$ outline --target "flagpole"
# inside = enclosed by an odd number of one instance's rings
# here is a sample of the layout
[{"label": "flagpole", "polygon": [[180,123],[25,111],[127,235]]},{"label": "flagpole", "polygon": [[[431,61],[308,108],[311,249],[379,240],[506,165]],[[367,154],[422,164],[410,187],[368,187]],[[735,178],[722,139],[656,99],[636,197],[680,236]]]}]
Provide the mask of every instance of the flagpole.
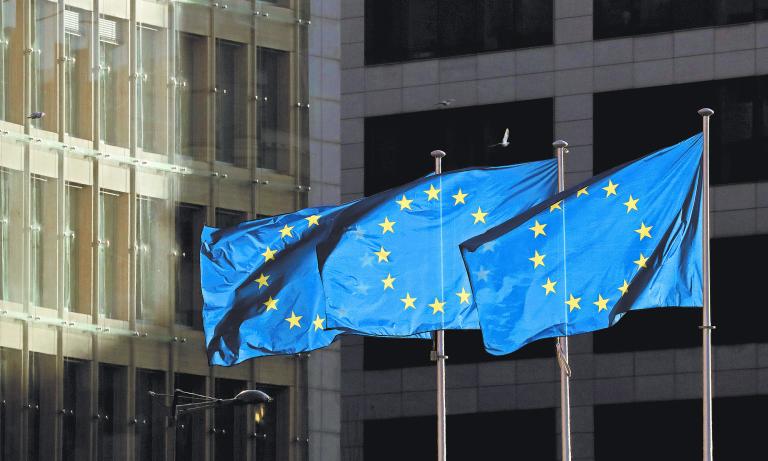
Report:
[{"label": "flagpole", "polygon": [[[571,370],[569,364],[568,336],[558,337],[556,346],[558,362],[560,367],[560,387],[561,409],[561,461],[571,461],[570,394],[570,382]],[[565,188],[564,173],[564,155],[567,151],[568,142],[562,140],[558,140],[553,143],[557,160],[558,180],[558,192],[562,192]]]},{"label": "flagpole", "polygon": [[[445,361],[447,357],[445,354],[445,344],[444,329],[433,332],[434,348],[431,359],[436,362],[437,381],[437,461],[446,461],[446,391],[445,368]],[[435,159],[435,174],[439,176],[442,172],[442,159],[447,154],[443,151],[439,150],[433,150],[430,155]]]},{"label": "flagpole", "polygon": [[702,310],[703,314],[702,337],[702,370],[703,428],[703,461],[713,461],[712,412],[712,370],[711,333],[715,327],[711,324],[710,311],[710,206],[709,196],[710,190],[709,160],[710,154],[710,118],[714,113],[713,109],[703,108],[697,112],[703,119],[703,150],[702,167],[703,173],[702,204],[703,208],[702,213],[703,218],[702,229],[702,269],[703,303]]}]

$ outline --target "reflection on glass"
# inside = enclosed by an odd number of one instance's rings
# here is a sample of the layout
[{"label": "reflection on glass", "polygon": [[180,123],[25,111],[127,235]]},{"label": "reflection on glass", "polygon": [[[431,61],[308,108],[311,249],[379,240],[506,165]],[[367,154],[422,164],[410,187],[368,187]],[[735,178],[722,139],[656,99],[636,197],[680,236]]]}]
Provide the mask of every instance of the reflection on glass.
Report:
[{"label": "reflection on glass", "polygon": [[33,45],[31,54],[32,66],[32,74],[28,77],[32,95],[30,112],[38,111],[47,113],[45,117],[31,121],[34,127],[44,129],[48,131],[56,131],[57,84],[56,73],[56,41],[57,21],[57,4],[46,0],[31,0],[35,20],[33,24]]},{"label": "reflection on glass", "polygon": [[83,213],[80,197],[82,187],[75,184],[68,183],[65,188],[64,225],[63,254],[63,262],[65,274],[64,281],[63,306],[66,311],[84,312],[79,304],[80,257],[79,252],[80,242],[85,236],[80,230],[80,224],[79,215]]},{"label": "reflection on glass", "polygon": [[129,106],[128,97],[129,51],[126,31],[127,27],[126,21],[118,18],[99,17],[99,59],[100,81],[100,118],[99,123],[101,139],[109,145],[128,147],[128,110]]},{"label": "reflection on glass", "polygon": [[207,37],[189,33],[179,33],[177,39],[178,46],[177,55],[177,93],[176,97],[177,147],[179,153],[194,158],[204,158],[206,146],[207,98]]},{"label": "reflection on glass", "polygon": [[246,220],[248,215],[244,212],[235,210],[231,210],[222,208],[216,208],[216,217],[215,221],[218,228],[225,228],[234,226]]},{"label": "reflection on glass", "polygon": [[90,93],[90,45],[92,24],[91,19],[91,12],[74,8],[67,6],[64,12],[65,41],[64,45],[65,94],[66,103],[65,132],[72,136],[85,139],[90,139],[90,102],[91,98]]},{"label": "reflection on glass", "polygon": [[258,113],[257,117],[258,159],[257,166],[261,168],[273,169],[286,172],[290,169],[289,146],[290,114],[289,89],[290,85],[289,72],[289,53],[269,48],[259,47],[257,51],[257,81]]},{"label": "reflection on glass", "polygon": [[75,359],[65,358],[63,370],[62,427],[62,436],[61,457],[62,461],[75,461],[89,458],[89,440],[90,436],[89,419],[90,395],[89,366],[87,362]]},{"label": "reflection on glass", "polygon": [[6,461],[21,459],[20,447],[21,419],[21,405],[22,401],[20,388],[21,374],[20,351],[0,347],[0,460]]},{"label": "reflection on glass", "polygon": [[116,280],[118,272],[117,234],[118,230],[119,202],[120,196],[116,193],[102,190],[99,195],[99,219],[98,234],[99,238],[98,247],[99,275],[98,306],[100,315],[110,318],[117,318],[118,297]]},{"label": "reflection on glass", "polygon": [[126,417],[123,407],[126,392],[125,367],[105,364],[101,363],[99,367],[98,383],[99,387],[98,391],[97,436],[97,461],[115,461],[121,459],[125,449],[123,439],[120,437],[123,431],[123,423]]},{"label": "reflection on glass", "polygon": [[[246,460],[245,444],[247,435],[245,415],[246,407],[218,407],[215,411],[215,427],[220,430],[216,433],[215,446],[215,459],[228,460]],[[215,397],[220,398],[231,398],[246,388],[246,381],[218,378],[215,382]]]},{"label": "reflection on glass", "polygon": [[138,320],[152,321],[156,319],[159,293],[157,287],[162,279],[166,274],[162,272],[159,254],[161,249],[157,243],[163,229],[160,225],[158,213],[160,204],[156,199],[141,196],[137,198],[137,281],[137,297],[136,316]]},{"label": "reflection on glass", "polygon": [[10,232],[11,210],[11,171],[0,167],[0,300],[11,300],[10,287]]},{"label": "reflection on glass", "polygon": [[137,82],[137,146],[145,151],[157,153],[166,153],[165,138],[166,128],[164,122],[165,96],[164,62],[166,58],[164,51],[164,42],[165,34],[161,30],[149,25],[139,24],[136,29],[137,37],[137,63],[139,71]]},{"label": "reflection on glass", "polygon": [[235,163],[242,166],[247,164],[247,97],[248,67],[247,44],[217,38],[216,46],[216,160],[228,163]]},{"label": "reflection on glass", "polygon": [[165,392],[165,374],[161,371],[136,369],[136,395],[135,416],[137,420],[135,434],[136,434],[135,445],[136,459],[144,461],[159,461],[164,459],[164,419],[163,408],[152,400],[148,391],[160,393]]},{"label": "reflection on glass", "polygon": [[205,221],[206,207],[190,204],[182,203],[177,206],[176,219],[176,242],[178,254],[177,263],[176,302],[176,323],[191,326],[198,329],[202,329],[202,304],[200,284],[200,269],[199,265],[200,237]]},{"label": "reflection on glass", "polygon": [[44,286],[46,283],[43,270],[44,264],[44,245],[43,236],[44,216],[45,212],[44,208],[50,204],[45,201],[45,188],[47,179],[37,176],[33,176],[32,179],[30,203],[30,251],[31,255],[30,266],[30,289],[29,300],[31,305],[36,306],[42,306],[43,300]]},{"label": "reflection on glass", "polygon": [[40,461],[53,459],[54,454],[55,432],[55,394],[49,391],[56,381],[55,376],[55,357],[39,353],[30,352],[29,359],[28,415],[27,424],[28,430],[27,461]]},{"label": "reflection on glass", "polygon": [[0,4],[0,119],[16,123],[22,123],[21,111],[22,101],[22,93],[20,89],[22,85],[21,77],[22,73],[15,70],[21,67],[23,60],[23,55],[21,17],[22,9],[17,6],[16,0],[3,0]]}]

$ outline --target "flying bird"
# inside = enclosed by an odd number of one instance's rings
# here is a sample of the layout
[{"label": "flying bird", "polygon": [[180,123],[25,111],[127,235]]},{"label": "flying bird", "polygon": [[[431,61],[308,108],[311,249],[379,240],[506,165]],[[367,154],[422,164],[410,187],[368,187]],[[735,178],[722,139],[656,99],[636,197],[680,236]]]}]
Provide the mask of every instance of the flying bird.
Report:
[{"label": "flying bird", "polygon": [[450,98],[441,101],[435,104],[443,107],[446,107],[453,103],[455,100],[454,98]]},{"label": "flying bird", "polygon": [[501,142],[499,143],[488,146],[489,147],[507,147],[510,145],[509,138],[509,130],[507,127],[504,134]]},{"label": "flying bird", "polygon": [[26,118],[31,119],[40,119],[44,117],[46,115],[45,112],[33,112]]}]

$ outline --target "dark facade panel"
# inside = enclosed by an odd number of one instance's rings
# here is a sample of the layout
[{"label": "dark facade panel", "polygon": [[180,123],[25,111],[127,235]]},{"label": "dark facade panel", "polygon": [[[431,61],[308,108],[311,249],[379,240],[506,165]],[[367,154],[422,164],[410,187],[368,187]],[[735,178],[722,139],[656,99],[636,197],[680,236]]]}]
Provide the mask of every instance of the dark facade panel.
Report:
[{"label": "dark facade panel", "polygon": [[[657,459],[684,461],[694,461],[702,459],[702,400],[681,400],[604,405],[594,406],[595,438],[595,461],[621,460],[626,461]],[[740,397],[716,398],[713,404],[714,459],[750,459],[763,451],[763,416],[768,409],[768,395]]]},{"label": "dark facade panel", "polygon": [[696,111],[703,107],[710,107],[716,111],[711,120],[711,183],[718,184],[752,182],[768,179],[768,77],[761,76],[600,93],[594,95],[594,170],[596,174],[656,150],[678,142],[701,131],[701,120]]},{"label": "dark facade panel", "polygon": [[768,1],[764,0],[594,0],[594,38],[599,39],[655,33],[699,27],[707,27],[743,23],[768,19]]},{"label": "dark facade panel", "polygon": [[[447,451],[453,459],[470,460],[521,459],[529,461],[555,460],[557,447],[556,422],[556,411],[552,408],[455,415],[447,416]],[[395,459],[429,461],[436,460],[436,420],[433,416],[364,421],[365,446],[363,458],[367,461],[390,461]]]},{"label": "dark facade panel", "polygon": [[[553,99],[539,99],[527,101],[373,117],[365,118],[365,194],[370,195],[418,178],[434,171],[434,162],[429,153],[436,149],[444,150],[448,154],[443,160],[443,171],[473,166],[486,166],[503,165],[551,158],[553,137]],[[509,128],[511,145],[506,148],[488,148],[493,144],[500,142],[506,128]]]},{"label": "dark facade panel", "polygon": [[553,43],[553,2],[549,0],[483,0],[477,1],[455,0],[389,0],[385,1],[365,0],[365,65],[421,59],[425,59],[534,46],[549,45]]}]

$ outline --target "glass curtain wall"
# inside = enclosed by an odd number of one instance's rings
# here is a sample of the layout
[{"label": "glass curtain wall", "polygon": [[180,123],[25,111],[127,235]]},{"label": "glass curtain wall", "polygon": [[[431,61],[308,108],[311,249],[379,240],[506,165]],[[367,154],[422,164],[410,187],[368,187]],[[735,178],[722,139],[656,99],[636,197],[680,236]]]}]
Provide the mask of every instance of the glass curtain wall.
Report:
[{"label": "glass curtain wall", "polygon": [[[217,392],[204,350],[199,264],[200,234],[203,225],[228,226],[257,217],[277,215],[306,206],[309,187],[307,49],[309,0],[203,2],[155,0],[0,0],[0,460],[69,459],[122,460],[167,458],[172,434],[159,405],[148,397],[147,390],[164,393],[176,387],[203,394]],[[215,417],[187,417],[177,428],[178,459],[212,459],[215,453],[236,453],[266,460],[307,458],[286,438],[270,437],[294,428],[288,409],[294,406],[293,360],[278,357],[267,366],[247,364],[227,370],[227,376],[238,388],[276,385],[284,399],[264,411],[260,431],[271,438],[264,442],[252,437],[254,412],[227,416],[227,435],[208,432]],[[232,397],[235,387],[219,390]]]}]

